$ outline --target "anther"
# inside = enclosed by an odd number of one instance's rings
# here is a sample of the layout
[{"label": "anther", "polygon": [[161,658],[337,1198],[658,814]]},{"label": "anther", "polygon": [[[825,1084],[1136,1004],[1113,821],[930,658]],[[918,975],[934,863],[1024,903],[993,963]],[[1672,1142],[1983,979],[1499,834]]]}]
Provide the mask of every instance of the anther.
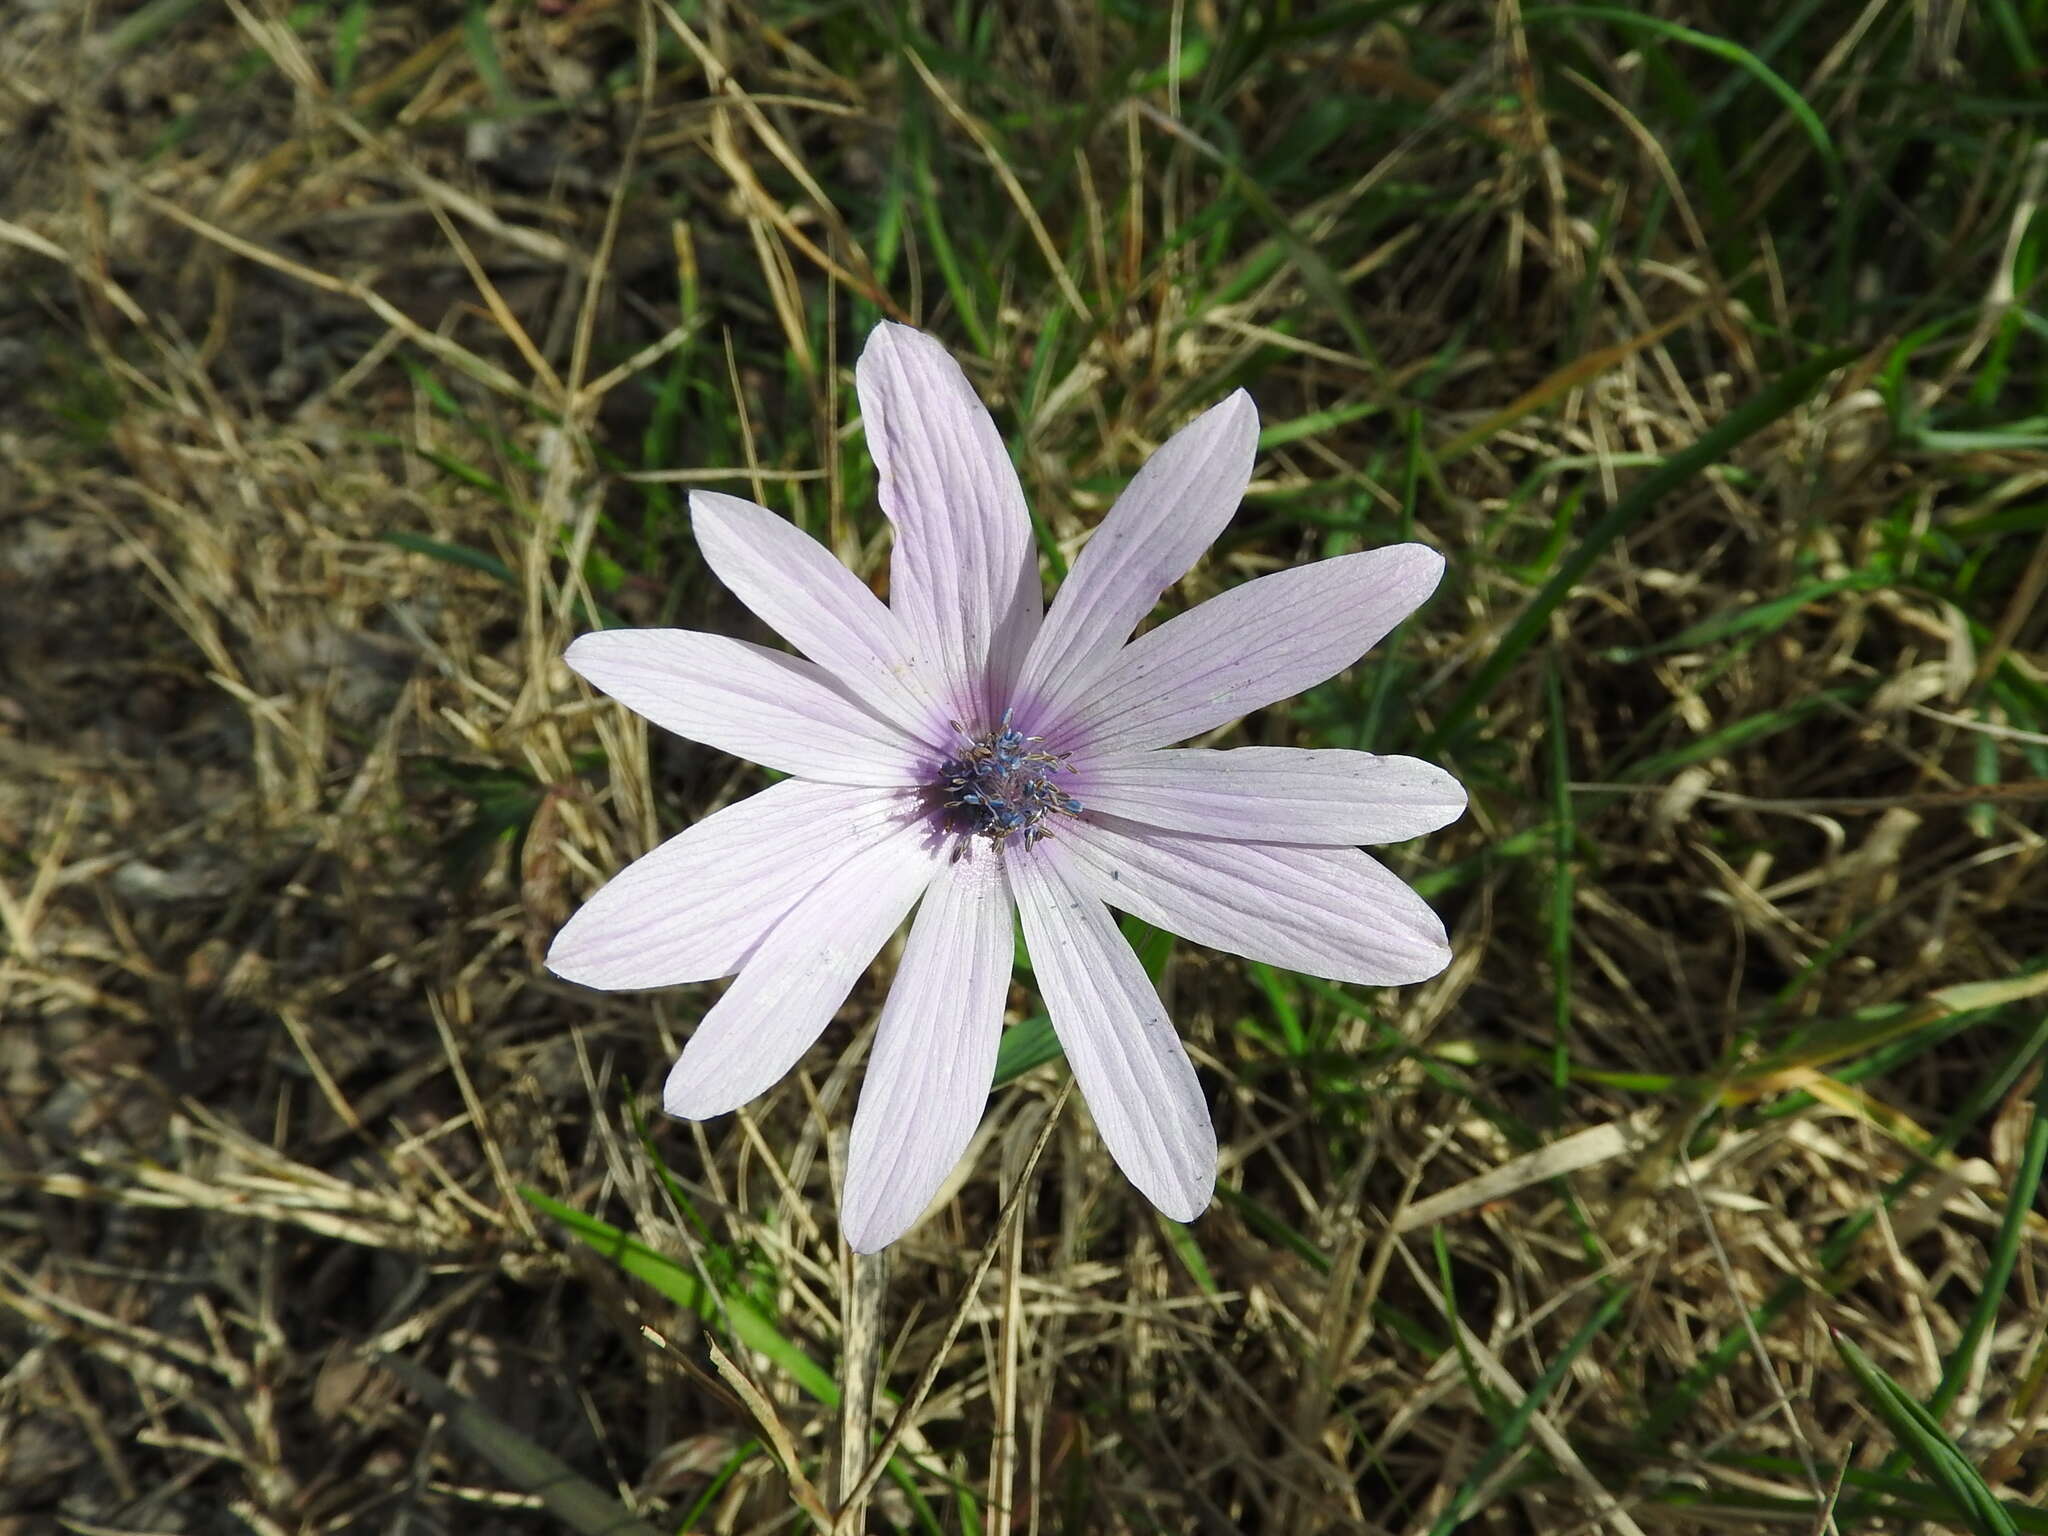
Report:
[{"label": "anther", "polygon": [[1000,847],[1019,835],[1027,848],[1051,833],[1046,824],[1051,817],[1079,815],[1085,807],[1053,779],[1071,770],[1069,757],[1036,749],[1043,738],[1023,734],[1013,726],[1007,709],[996,727],[977,734],[954,722],[967,745],[939,765],[937,782],[930,787],[933,795],[950,813],[958,828]]}]

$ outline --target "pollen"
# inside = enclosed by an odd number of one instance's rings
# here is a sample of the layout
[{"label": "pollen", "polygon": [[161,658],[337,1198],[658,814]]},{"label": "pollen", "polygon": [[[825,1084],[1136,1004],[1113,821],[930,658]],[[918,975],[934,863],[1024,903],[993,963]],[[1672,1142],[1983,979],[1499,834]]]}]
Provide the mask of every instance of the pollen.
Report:
[{"label": "pollen", "polygon": [[968,745],[940,765],[932,792],[959,830],[1001,847],[1017,836],[1027,848],[1051,833],[1047,824],[1051,817],[1078,815],[1085,807],[1058,782],[1071,769],[1068,755],[1043,751],[1038,737],[1028,737],[1014,727],[1007,709],[997,727],[977,735],[955,723]]}]

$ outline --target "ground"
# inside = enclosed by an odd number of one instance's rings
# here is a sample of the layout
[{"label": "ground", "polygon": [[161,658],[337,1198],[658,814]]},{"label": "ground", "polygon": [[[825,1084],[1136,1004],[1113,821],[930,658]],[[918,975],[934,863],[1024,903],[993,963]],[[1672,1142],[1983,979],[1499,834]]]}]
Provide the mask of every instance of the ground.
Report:
[{"label": "ground", "polygon": [[[793,1529],[1102,1531],[2046,1530],[2048,1047],[2048,442],[2039,287],[2048,4],[1559,7],[1498,3],[993,7],[374,0],[30,1],[0,19],[0,1531]],[[1163,614],[1267,570],[1413,536],[1450,562],[1436,599],[1358,668],[1217,738],[1426,755],[1469,785],[1465,819],[1386,855],[1444,914],[1457,958],[1437,981],[1395,991],[1330,986],[1132,929],[1195,1056],[1224,1143],[1218,1203],[1185,1229],[1154,1214],[1107,1163],[1021,972],[988,1120],[935,1216],[876,1262],[839,1243],[832,1197],[888,954],[795,1077],[743,1112],[702,1126],[664,1120],[654,1090],[716,987],[604,996],[553,980],[539,960],[575,903],[663,835],[764,783],[760,770],[648,730],[574,681],[558,657],[588,627],[669,621],[764,639],[695,555],[682,507],[693,485],[735,491],[791,516],[882,589],[888,554],[848,366],[877,317],[923,324],[960,356],[1017,454],[1052,582],[1147,453],[1204,405],[1246,387],[1265,425],[1252,494]]]}]

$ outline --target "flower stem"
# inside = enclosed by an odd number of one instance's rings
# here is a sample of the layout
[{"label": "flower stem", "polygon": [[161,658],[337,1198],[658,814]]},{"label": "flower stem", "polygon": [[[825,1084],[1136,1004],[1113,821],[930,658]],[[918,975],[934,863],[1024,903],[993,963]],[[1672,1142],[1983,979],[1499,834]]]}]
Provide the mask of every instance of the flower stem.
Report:
[{"label": "flower stem", "polygon": [[841,1276],[841,1393],[839,1430],[832,1485],[837,1530],[862,1531],[869,1484],[864,1486],[861,1477],[867,1466],[882,1342],[881,1305],[887,1279],[887,1252],[864,1254],[847,1250]]}]

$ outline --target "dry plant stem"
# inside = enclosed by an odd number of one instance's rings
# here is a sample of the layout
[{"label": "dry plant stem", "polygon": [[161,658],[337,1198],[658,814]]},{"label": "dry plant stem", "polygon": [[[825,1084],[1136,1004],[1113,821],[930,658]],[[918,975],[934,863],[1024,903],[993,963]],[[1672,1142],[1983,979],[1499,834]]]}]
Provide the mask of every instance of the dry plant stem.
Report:
[{"label": "dry plant stem", "polygon": [[833,1487],[836,1520],[857,1530],[867,1501],[856,1493],[864,1470],[881,1355],[881,1304],[888,1278],[888,1253],[884,1251],[868,1254],[848,1251],[842,1281],[842,1324],[841,1411]]},{"label": "dry plant stem", "polygon": [[832,201],[749,93],[734,80],[726,64],[666,0],[652,0],[664,23],[698,59],[717,95],[736,104],[766,149],[792,176],[812,201],[813,207],[854,264],[849,271],[806,237],[759,183],[744,156],[719,161],[755,207],[823,271],[868,299],[894,318],[906,318],[874,277],[872,265]]},{"label": "dry plant stem", "polygon": [[302,282],[316,290],[353,298],[409,341],[497,393],[543,410],[551,409],[551,402],[533,394],[505,371],[416,323],[377,293],[356,281],[334,277],[286,258],[208,222],[139,187],[130,189],[141,203],[234,254]]},{"label": "dry plant stem", "polygon": [[1746,1332],[1754,1359],[1778,1396],[1776,1406],[1785,1421],[1788,1436],[1814,1494],[1817,1507],[1823,1512],[1818,1530],[1834,1533],[1831,1498],[1821,1485],[1819,1473],[1806,1430],[1748,1308],[1744,1306],[1737,1273],[1714,1222],[1714,1218],[1686,1161],[1680,1158],[1674,1168],[1692,1200],[1703,1233],[1728,1284],[1732,1300]]},{"label": "dry plant stem", "polygon": [[720,1349],[715,1339],[707,1339],[707,1351],[720,1377],[739,1398],[765,1434],[789,1481],[792,1500],[820,1531],[837,1532],[841,1527],[829,1514],[815,1487],[805,1477],[795,1444],[773,1406],[745,1372]]},{"label": "dry plant stem", "polygon": [[1018,1226],[1013,1223],[1006,1229],[1002,1287],[1000,1376],[995,1398],[996,1416],[995,1435],[991,1446],[988,1489],[988,1526],[995,1530],[1007,1530],[1011,1521],[1014,1471],[1016,1463],[1017,1385],[1021,1337],[1025,1324],[1021,1307],[1020,1280],[1023,1240]]},{"label": "dry plant stem", "polygon": [[942,108],[969,134],[990,164],[1046,260],[1049,269],[1070,307],[1085,321],[1093,313],[1065,265],[1058,248],[1027,193],[985,128],[957,102],[914,50],[905,50],[904,57]]},{"label": "dry plant stem", "polygon": [[[905,1400],[847,1503],[850,1510],[860,1509],[897,1447],[914,1422],[956,1340],[990,1267],[1021,1207],[1037,1165],[1053,1133],[1074,1085],[1071,1077],[1062,1084],[1001,1213],[996,1230],[980,1256],[947,1328],[911,1395]],[[834,1536],[845,1536],[855,1529],[843,1516],[834,1529]]]},{"label": "dry plant stem", "polygon": [[[1548,1409],[1539,1409],[1529,1418],[1530,1433],[1567,1479],[1577,1486],[1597,1515],[1599,1522],[1620,1536],[1646,1536],[1641,1526],[1588,1467]],[[1465,1350],[1489,1385],[1509,1401],[1519,1401],[1525,1390],[1492,1349],[1451,1312],[1427,1271],[1404,1246],[1398,1250],[1413,1279],[1463,1338]]]},{"label": "dry plant stem", "polygon": [[[342,7],[368,26],[294,27],[288,0],[0,8],[0,337],[0,1373],[0,1509],[84,1529],[502,1525],[529,1493],[460,1472],[435,1421],[391,1414],[393,1351],[519,1397],[522,1422],[600,1487],[637,1475],[658,1526],[709,1486],[702,1463],[754,1437],[770,1449],[712,1499],[702,1529],[879,1530],[898,1483],[1004,1536],[1085,1528],[1423,1533],[1462,1494],[1464,1520],[1608,1536],[1604,1503],[1539,1437],[1559,1434],[1648,1530],[1775,1528],[1824,1536],[1869,1421],[1825,1344],[1831,1323],[1923,1393],[1976,1312],[1997,1309],[1945,1424],[2007,1499],[2037,1494],[2048,1221],[2030,1214],[2004,1285],[1992,1267],[2027,1097],[2004,1084],[1967,1126],[1958,1095],[2010,1027],[2041,1014],[2048,910],[2048,562],[2020,256],[2048,201],[2048,157],[2012,104],[2048,101],[1970,8],[1855,0],[1762,50],[1835,138],[1859,239],[1841,266],[1839,219],[1791,190],[1828,170],[1746,66],[1620,22],[1563,27],[1529,3],[1407,7],[1366,38],[1296,33],[1219,51],[1200,6],[989,8],[972,70],[942,63],[944,6],[819,30],[790,4],[580,6]],[[613,1004],[555,989],[533,963],[553,913],[672,831],[759,787],[569,688],[553,658],[591,607],[721,629],[674,513],[703,486],[770,501],[881,589],[890,541],[861,462],[846,329],[852,298],[974,345],[1063,559],[1080,549],[1127,473],[1224,378],[1269,407],[1251,504],[1173,610],[1318,548],[1354,496],[1377,527],[1413,514],[1460,556],[1458,580],[1358,694],[1361,725],[1440,711],[1607,505],[1807,346],[1872,345],[1836,387],[1661,503],[1590,568],[1469,737],[1499,777],[1467,822],[1415,851],[1458,935],[1456,970],[1394,1018],[1340,989],[1206,959],[1175,974],[1209,1041],[1245,1003],[1327,1044],[1284,1075],[1261,1045],[1213,1053],[1230,1180],[1315,1250],[1212,1211],[1192,1236],[1230,1310],[1217,1313],[1152,1241],[1121,1265],[1087,1239],[1106,1152],[1078,1143],[1020,1210],[863,1517],[843,1507],[953,1316],[942,1304],[892,1310],[860,1435],[734,1339],[719,1245],[759,1246],[798,1342],[844,1387],[851,1270],[810,1145],[849,1122],[853,1095],[785,1093],[725,1127],[674,1129],[675,1190],[725,1227],[706,1245],[613,1111],[716,992]],[[634,1340],[650,1296],[519,1224],[508,1187],[564,1188],[673,1245],[741,1392],[693,1334],[674,1381],[607,1369],[591,1325]],[[1603,1289],[1635,1292],[1487,1477],[1497,1398],[1534,1383]],[[1492,1363],[1388,1346],[1384,1318],[1431,1312],[1432,1234],[1470,1291],[1451,1298]],[[986,1241],[1040,1130],[1000,1115],[959,1189]],[[502,856],[453,886],[440,853],[518,796],[551,885]],[[980,1256],[938,1237],[890,1251],[898,1296],[958,1298]],[[1261,743],[1349,746],[1344,705],[1265,715]],[[1689,26],[1756,51],[1770,7],[1688,5]],[[1872,1226],[1816,1295],[1811,1239],[1865,1208]],[[1676,1508],[1611,1449],[1656,1441],[1692,1487]],[[1710,145],[1738,144],[1742,209],[1696,202]],[[1106,117],[1089,133],[1030,108],[1067,80]],[[405,1487],[325,1474],[374,1448],[413,1469]],[[1165,1428],[1132,1443],[1084,1439],[1095,1411],[1141,1421]],[[1548,753],[1550,675],[1562,682],[1568,751]],[[1670,1413],[1631,1390],[1646,1375],[1685,1383]],[[1904,70],[1945,87],[1906,99],[1872,87]],[[499,558],[512,582],[422,550]],[[1842,1531],[1910,1521],[1884,1500]],[[508,792],[485,804],[444,765]]]}]

